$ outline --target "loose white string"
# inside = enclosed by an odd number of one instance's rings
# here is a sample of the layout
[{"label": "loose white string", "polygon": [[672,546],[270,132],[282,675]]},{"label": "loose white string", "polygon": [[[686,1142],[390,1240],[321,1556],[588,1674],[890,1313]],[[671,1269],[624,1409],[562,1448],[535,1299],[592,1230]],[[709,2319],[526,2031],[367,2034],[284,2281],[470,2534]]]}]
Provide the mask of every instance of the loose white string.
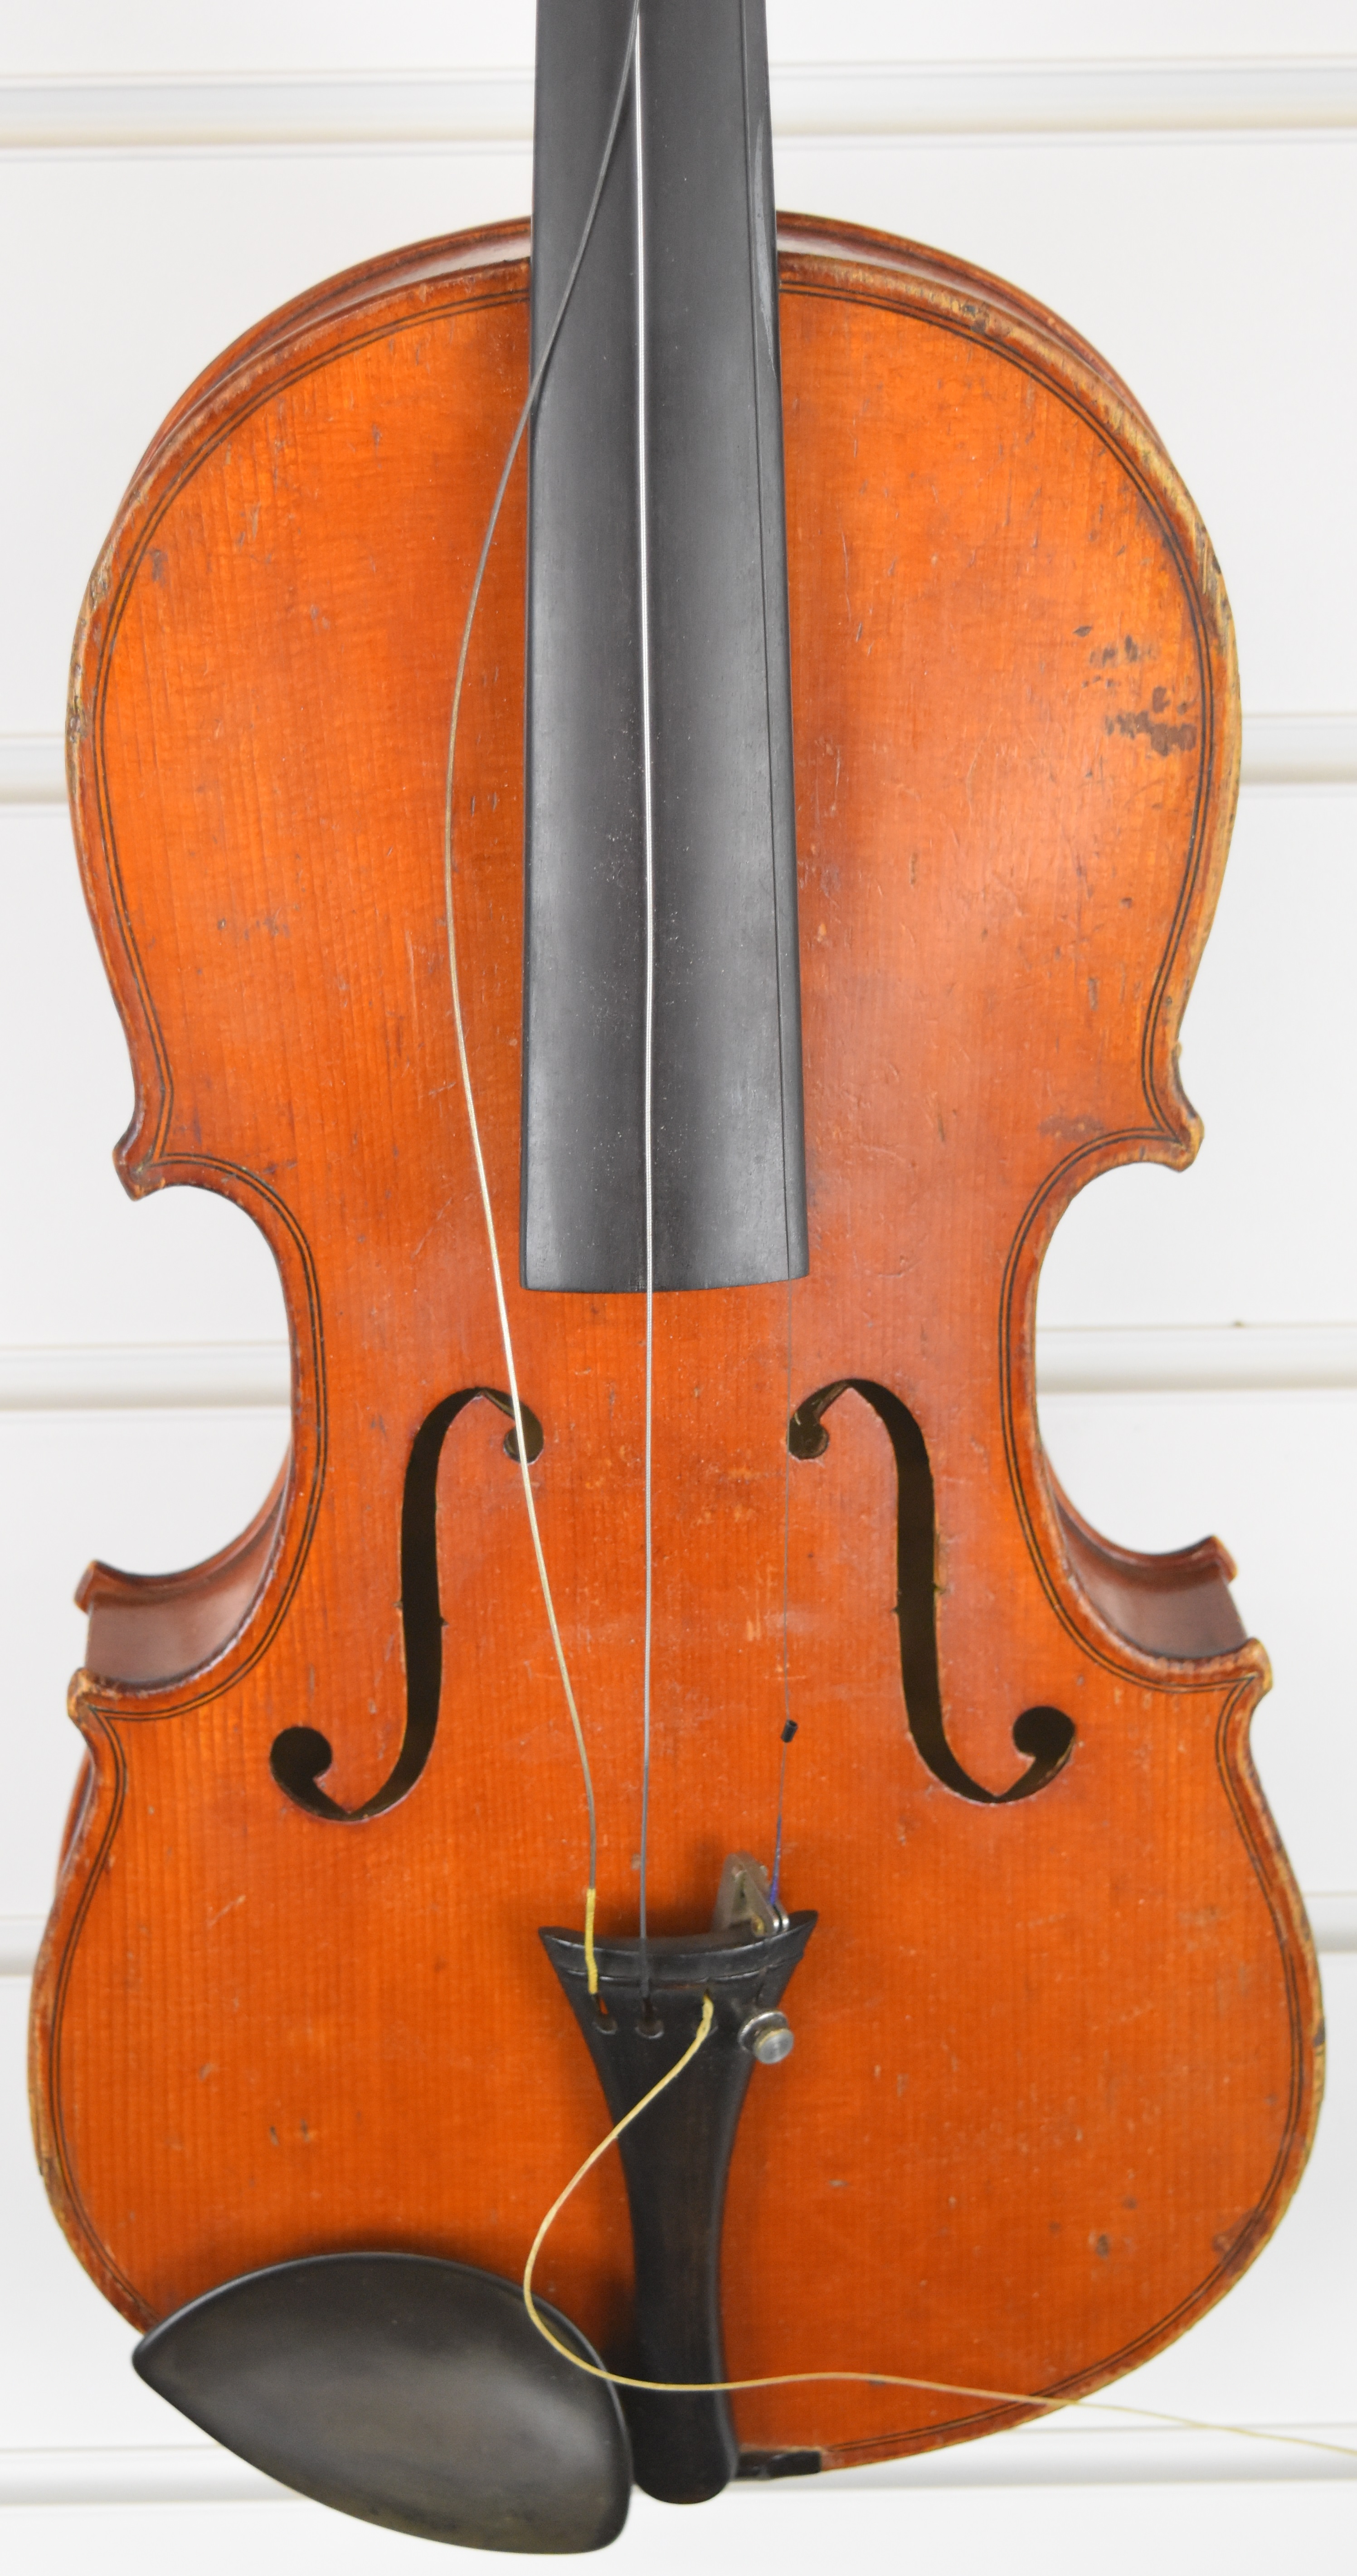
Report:
[{"label": "loose white string", "polygon": [[519,447],[537,401],[591,238],[628,94],[638,32],[640,0],[633,1],[623,66],[592,198],[559,305],[536,367],[508,450],[487,523],[466,612],[456,670],[446,760],[443,836],[443,874],[447,951],[458,1062],[485,1227],[523,1490],[539,1584],[582,1773],[588,1820],[589,1884],[586,1893],[585,1945],[590,1993],[598,1991],[593,1935],[597,1882],[597,1816],[591,1769],[556,1612],[535,1508],[519,1387],[492,1206],[469,1063],[459,978],[454,909],[454,771],[460,712],[472,632],[492,542]]}]

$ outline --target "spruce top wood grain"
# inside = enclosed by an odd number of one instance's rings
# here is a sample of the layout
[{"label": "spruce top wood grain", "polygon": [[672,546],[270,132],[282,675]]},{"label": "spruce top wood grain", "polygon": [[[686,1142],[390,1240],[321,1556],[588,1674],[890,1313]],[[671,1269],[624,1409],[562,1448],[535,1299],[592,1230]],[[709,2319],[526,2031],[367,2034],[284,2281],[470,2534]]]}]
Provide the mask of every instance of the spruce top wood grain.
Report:
[{"label": "spruce top wood grain", "polygon": [[[1154,1560],[1109,1545],[1063,1501],[1037,1438],[1031,1345],[1039,1259],[1075,1189],[1125,1160],[1188,1161],[1198,1128],[1176,1078],[1176,1030],[1219,886],[1236,788],[1239,722],[1229,611],[1207,537],[1144,415],[1074,334],[1004,286],[911,245],[792,219],[780,239],[810,1243],[804,1282],[658,1300],[656,1682],[651,1904],[660,1931],[702,1923],[725,1851],[769,1846],[780,1747],[784,1494],[790,1477],[791,1752],[783,1892],[820,1919],[796,1988],[797,2054],[749,2099],[731,2178],[722,2287],[731,2373],[873,2366],[1017,2391],[1089,2390],[1167,2342],[1225,2290],[1277,2224],[1316,2118],[1319,1998],[1306,1926],[1246,1749],[1267,1662],[1235,1620],[1217,1545]],[[579,1918],[585,1874],[582,1803],[501,1411],[480,1392],[451,1419],[436,1467],[437,1712],[415,1784],[383,1806],[408,1726],[400,1544],[411,1450],[436,1407],[504,1382],[450,1027],[441,898],[441,797],[451,671],[485,515],[527,377],[526,235],[505,227],[375,261],[274,316],[195,386],[144,460],[92,584],[72,681],[72,778],[87,893],[135,1063],[138,1111],[118,1157],[134,1193],[184,1181],[224,1191],[265,1229],[285,1283],[294,1352],[293,1444],[285,1485],[235,1551],[153,1583],[93,1570],[89,1654],[71,1703],[90,1750],[36,1990],[33,2098],[46,2181],[77,2254],[125,2314],[143,2324],[246,2269],[321,2250],[408,2249],[515,2273],[541,2215],[602,2126],[593,2077],[535,1935]],[[537,1502],[599,1785],[602,1931],[635,1927],[641,1566],[641,1303],[509,1290],[524,1395],[541,1425]],[[524,486],[512,486],[474,638],[458,775],[458,930],[492,1187],[510,1255],[519,1181]],[[825,2386],[739,2397],[743,2444],[861,2461],[989,2431],[1016,2411],[919,2393]],[[620,2174],[600,2169],[560,2221],[539,2286],[605,2351],[625,2314],[630,2266]],[[305,1812],[270,1772],[274,1740],[306,1726],[333,1748],[319,1785],[354,1823]]]}]

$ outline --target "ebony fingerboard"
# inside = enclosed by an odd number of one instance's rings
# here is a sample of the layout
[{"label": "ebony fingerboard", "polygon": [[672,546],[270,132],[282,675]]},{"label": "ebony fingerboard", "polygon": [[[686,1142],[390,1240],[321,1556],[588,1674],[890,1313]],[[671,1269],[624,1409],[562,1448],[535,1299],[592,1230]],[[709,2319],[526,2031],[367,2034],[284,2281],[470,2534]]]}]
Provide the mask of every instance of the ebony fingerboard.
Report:
[{"label": "ebony fingerboard", "polygon": [[[640,183],[634,70],[589,245],[546,376],[531,433],[529,526],[522,1278],[530,1288],[641,1289],[645,1280],[644,1178],[647,1096],[652,1114],[654,1284],[665,1289],[740,1284],[799,1275],[807,1266],[783,452],[766,36],[762,0],[642,0],[638,30]],[[540,0],[538,34],[532,297],[534,367],[555,320],[588,213],[626,60],[629,0]],[[653,1071],[645,1081],[646,878],[649,845],[654,904]]]}]

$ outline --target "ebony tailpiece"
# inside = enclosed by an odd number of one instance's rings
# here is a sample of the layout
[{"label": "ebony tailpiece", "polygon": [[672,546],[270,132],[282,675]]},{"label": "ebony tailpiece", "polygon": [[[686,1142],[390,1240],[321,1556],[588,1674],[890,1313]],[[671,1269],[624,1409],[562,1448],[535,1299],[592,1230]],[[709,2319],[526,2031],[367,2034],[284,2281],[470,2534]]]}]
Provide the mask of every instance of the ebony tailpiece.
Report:
[{"label": "ebony tailpiece", "polygon": [[[623,2118],[680,2057],[696,2036],[705,1994],[716,2008],[713,2030],[682,2079],[619,2140],[631,2215],[636,2270],[631,2349],[613,2365],[647,2381],[711,2383],[725,2378],[720,2298],[720,2246],[728,2166],[757,2047],[814,1930],[816,1914],[800,1911],[763,1937],[750,1938],[748,1924],[695,1936],[651,1937],[647,1944],[651,1995],[642,1997],[640,1944],[632,1939],[595,1942],[600,2000],[588,1995],[583,1938],[546,1928],[540,1935],[586,2040],[613,2120]],[[622,2389],[637,2484],[665,2502],[697,2502],[717,2494],[737,2472],[740,2452],[727,2398],[721,2393],[674,2395]]]}]

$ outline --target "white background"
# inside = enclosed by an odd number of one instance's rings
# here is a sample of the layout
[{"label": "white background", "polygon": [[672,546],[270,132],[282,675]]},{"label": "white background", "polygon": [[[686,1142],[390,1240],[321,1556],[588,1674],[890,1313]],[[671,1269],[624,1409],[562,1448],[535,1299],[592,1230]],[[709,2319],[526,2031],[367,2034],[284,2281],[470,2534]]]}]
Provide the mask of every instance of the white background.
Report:
[{"label": "white background", "polygon": [[[1357,1734],[1350,1636],[1357,1417],[1357,1230],[1352,1183],[1357,766],[1351,266],[1357,205],[1357,7],[1347,0],[1145,0],[1132,18],[1057,1],[953,0],[948,8],[769,0],[781,204],[906,232],[1010,276],[1085,331],[1138,390],[1206,515],[1237,615],[1247,727],[1245,789],[1221,914],[1185,1025],[1184,1072],[1208,1139],[1189,1175],[1141,1169],[1098,1182],[1061,1227],[1042,1285],[1043,1427],[1078,1504],[1115,1538],[1157,1548],[1219,1530],[1239,1560],[1238,1600],[1277,1671],[1254,1734],[1263,1774],[1320,1932],[1333,2054],[1319,2146],[1291,2216],[1232,2299],[1121,2393],[1202,2420],[1322,2428],[1357,2444]],[[259,2500],[130,2374],[127,2333],[66,2252],[35,2180],[22,2101],[23,1967],[47,1899],[76,1749],[62,1706],[83,1633],[69,1594],[90,1556],[150,1569],[206,1555],[243,1525],[269,1485],[286,1437],[279,1295],[264,1248],[236,1212],[182,1190],[132,1208],[108,1163],[131,1102],[123,1047],[82,912],[59,787],[66,658],[83,584],[137,456],[181,387],[238,331],[327,273],[403,240],[527,210],[532,7],[344,0],[8,0],[0,9],[0,192],[6,397],[0,409],[0,1030],[8,1117],[0,1337],[0,1549],[6,1682],[0,1845],[0,2215],[5,2261],[0,2391],[0,2545],[15,2570],[234,2568],[247,2550],[262,2576],[433,2564],[426,2549],[293,2503]],[[1095,2418],[959,2453],[887,2485],[838,2480],[740,2492],[685,2515],[638,2503],[610,2567],[667,2571],[739,2551],[800,2572],[928,2557],[965,2576],[1001,2555],[1013,2572],[1210,2564],[1347,2571],[1357,2554],[1357,2485],[1324,2475],[1322,2456],[1205,2434],[1113,2431]]]}]

